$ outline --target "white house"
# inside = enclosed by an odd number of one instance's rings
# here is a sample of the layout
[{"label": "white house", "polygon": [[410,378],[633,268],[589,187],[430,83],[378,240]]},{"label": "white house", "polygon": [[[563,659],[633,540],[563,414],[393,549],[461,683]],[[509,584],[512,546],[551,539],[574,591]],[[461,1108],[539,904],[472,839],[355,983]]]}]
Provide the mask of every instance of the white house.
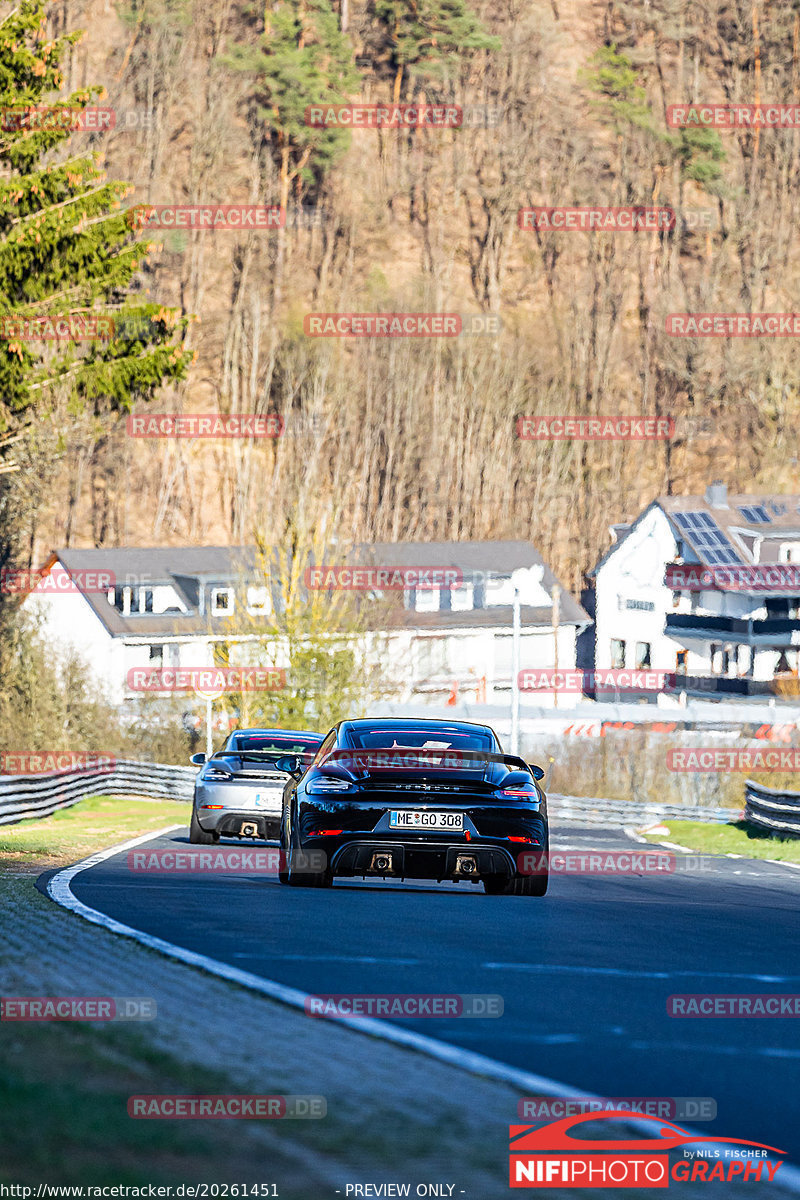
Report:
[{"label": "white house", "polygon": [[[266,619],[278,600],[256,569],[256,551],[249,547],[183,547],[179,548],[59,550],[47,561],[45,577],[23,603],[39,609],[54,644],[73,645],[119,703],[131,694],[126,683],[131,668],[201,667],[248,661],[247,644],[259,640],[259,617]],[[402,568],[412,580],[415,572],[445,567],[440,586],[404,587],[379,632],[386,656],[383,667],[396,681],[398,699],[438,703],[468,699],[491,703],[511,696],[513,572],[528,567],[531,578],[521,600],[521,666],[575,668],[577,636],[590,625],[590,617],[558,583],[530,542],[387,543],[358,547],[353,561],[364,566]],[[58,574],[75,581],[74,591],[48,586]],[[552,695],[537,694],[537,703],[552,703]],[[372,592],[362,591],[361,603],[369,603]]]},{"label": "white house", "polygon": [[800,648],[800,573],[771,571],[769,567],[800,562],[800,495],[729,495],[724,482],[710,485],[703,496],[662,496],[652,502],[632,524],[611,527],[615,542],[589,575],[595,587],[595,668],[648,667],[676,674],[658,702],[678,703],[684,695],[726,700],[743,697],[798,695],[798,652]]}]

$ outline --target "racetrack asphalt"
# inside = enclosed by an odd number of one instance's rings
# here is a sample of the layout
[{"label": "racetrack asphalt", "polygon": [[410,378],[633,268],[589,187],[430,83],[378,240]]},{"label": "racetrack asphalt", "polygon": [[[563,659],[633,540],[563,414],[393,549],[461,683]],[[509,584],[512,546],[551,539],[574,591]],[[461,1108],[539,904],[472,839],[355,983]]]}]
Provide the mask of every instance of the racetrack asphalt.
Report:
[{"label": "racetrack asphalt", "polygon": [[[479,885],[339,880],[329,891],[281,887],[276,877],[247,874],[158,874],[130,870],[124,852],[80,873],[72,881],[72,891],[84,904],[139,930],[259,976],[313,994],[500,994],[504,1007],[502,1018],[396,1019],[398,1025],[605,1097],[711,1097],[717,1101],[716,1120],[684,1123],[713,1135],[744,1138],[777,1146],[800,1165],[800,1134],[795,1115],[800,1046],[800,1018],[673,1018],[667,1014],[667,997],[675,993],[732,994],[800,993],[800,938],[798,934],[799,871],[762,861],[708,856],[677,861],[674,873],[602,876],[555,874],[545,898],[486,896]],[[565,826],[553,829],[551,849],[643,851],[618,831]],[[148,841],[146,849],[190,849],[186,830]]]}]

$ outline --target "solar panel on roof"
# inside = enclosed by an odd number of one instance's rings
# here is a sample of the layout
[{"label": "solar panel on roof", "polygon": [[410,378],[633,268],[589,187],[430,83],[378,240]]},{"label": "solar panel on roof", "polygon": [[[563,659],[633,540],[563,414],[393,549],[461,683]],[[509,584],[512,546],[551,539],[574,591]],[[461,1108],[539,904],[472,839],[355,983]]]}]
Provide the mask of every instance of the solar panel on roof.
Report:
[{"label": "solar panel on roof", "polygon": [[[739,510],[745,520],[752,524],[762,524],[771,523],[771,518],[764,505],[755,505],[753,506],[740,506]],[[776,506],[773,506],[773,510],[776,511]],[[777,515],[783,515],[778,512]]]},{"label": "solar panel on roof", "polygon": [[688,534],[690,540],[697,550],[713,565],[742,565],[742,560],[728,539],[719,528],[711,516],[704,512],[675,513],[674,518],[679,527]]}]

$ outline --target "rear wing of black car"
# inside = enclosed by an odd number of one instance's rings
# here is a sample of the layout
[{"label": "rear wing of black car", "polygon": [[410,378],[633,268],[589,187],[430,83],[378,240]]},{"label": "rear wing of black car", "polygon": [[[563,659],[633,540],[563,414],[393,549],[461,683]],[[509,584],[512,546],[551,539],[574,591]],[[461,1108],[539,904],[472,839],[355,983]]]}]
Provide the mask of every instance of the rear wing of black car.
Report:
[{"label": "rear wing of black car", "polygon": [[532,767],[518,756],[475,750],[446,749],[431,747],[408,747],[388,746],[363,749],[338,748],[332,750],[315,765],[320,767],[330,764],[354,769],[403,770],[467,770],[488,763],[498,763],[533,775]]}]

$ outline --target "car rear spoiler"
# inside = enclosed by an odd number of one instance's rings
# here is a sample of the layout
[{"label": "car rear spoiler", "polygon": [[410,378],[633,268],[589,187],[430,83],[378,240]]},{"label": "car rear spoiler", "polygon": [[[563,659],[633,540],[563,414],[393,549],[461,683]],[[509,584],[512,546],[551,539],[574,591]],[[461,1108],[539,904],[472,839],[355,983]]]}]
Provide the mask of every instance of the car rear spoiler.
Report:
[{"label": "car rear spoiler", "polygon": [[[532,767],[518,756],[473,750],[387,746],[364,749],[333,749],[316,765],[320,767],[330,764],[336,765],[399,770],[421,769],[448,770],[469,769],[470,763],[499,763],[532,774]],[[425,758],[435,757],[444,761],[426,764]]]}]

